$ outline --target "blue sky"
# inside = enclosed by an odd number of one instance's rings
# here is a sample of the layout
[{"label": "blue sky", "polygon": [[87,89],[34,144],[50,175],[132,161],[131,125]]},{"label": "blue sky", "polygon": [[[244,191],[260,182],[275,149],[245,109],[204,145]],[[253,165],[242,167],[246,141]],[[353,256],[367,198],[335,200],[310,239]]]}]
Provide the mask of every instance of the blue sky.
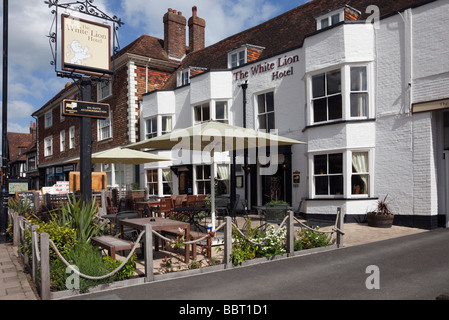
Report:
[{"label": "blue sky", "polygon": [[[8,99],[8,132],[29,132],[30,121],[35,121],[31,114],[42,106],[61,90],[70,79],[63,79],[56,76],[54,67],[49,64],[52,59],[48,36],[53,19],[50,8],[41,0],[9,0]],[[93,4],[107,13],[111,16],[116,15],[126,24],[119,29],[119,41],[121,49],[144,33],[163,39],[163,25],[162,18],[169,8],[182,12],[187,19],[191,16],[193,5],[198,7],[198,16],[206,20],[206,45],[210,45],[227,37],[261,23],[302,4],[308,0],[174,0],[161,1],[157,0],[94,0]],[[76,2],[74,0],[62,0],[58,3]],[[1,7],[0,20],[3,20],[3,7]],[[3,21],[0,26],[2,30]]]}]

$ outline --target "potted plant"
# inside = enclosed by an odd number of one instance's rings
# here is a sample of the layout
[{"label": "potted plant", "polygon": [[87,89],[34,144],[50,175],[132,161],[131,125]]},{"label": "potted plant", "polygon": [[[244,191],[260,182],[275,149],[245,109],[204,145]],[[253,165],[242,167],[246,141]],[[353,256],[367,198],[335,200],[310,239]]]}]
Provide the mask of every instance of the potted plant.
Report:
[{"label": "potted plant", "polygon": [[386,195],[383,200],[379,200],[376,209],[372,211],[367,213],[367,218],[368,226],[382,228],[389,228],[392,226],[394,218],[394,214],[390,211],[389,206],[386,201],[387,197]]}]

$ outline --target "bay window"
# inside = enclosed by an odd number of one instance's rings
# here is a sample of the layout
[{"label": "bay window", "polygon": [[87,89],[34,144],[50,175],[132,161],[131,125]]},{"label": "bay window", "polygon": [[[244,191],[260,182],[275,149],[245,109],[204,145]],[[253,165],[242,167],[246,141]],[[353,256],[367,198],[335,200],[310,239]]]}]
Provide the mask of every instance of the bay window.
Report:
[{"label": "bay window", "polygon": [[199,165],[197,166],[196,167],[196,175],[197,193],[200,194],[210,194],[211,190],[211,170],[210,165]]},{"label": "bay window", "polygon": [[372,182],[371,180],[372,170],[370,162],[371,157],[371,151],[353,150],[346,150],[348,151],[323,154],[314,154],[309,157],[311,167],[310,192],[312,198],[353,198],[368,197],[372,196]]},{"label": "bay window", "polygon": [[341,120],[351,120],[368,119],[370,115],[370,95],[369,66],[346,65],[341,68],[310,75],[308,84],[310,97],[309,102],[309,125],[329,123]]},{"label": "bay window", "polygon": [[210,120],[210,111],[209,102],[202,104],[194,107],[194,120],[195,124]]},{"label": "bay window", "polygon": [[154,118],[148,119],[146,121],[146,139],[149,139],[157,136],[157,117],[152,117]]},{"label": "bay window", "polygon": [[315,195],[343,195],[343,153],[337,153],[333,154],[315,155],[314,158],[314,171],[315,191]]},{"label": "bay window", "polygon": [[312,95],[313,97],[312,102],[313,106],[314,122],[320,122],[339,119],[342,119],[342,105],[341,82],[341,70],[335,70],[333,71],[313,76],[312,79]]},{"label": "bay window", "polygon": [[367,115],[368,100],[367,81],[367,72],[366,67],[351,67],[350,72],[351,91],[350,92],[351,117],[366,117]]},{"label": "bay window", "polygon": [[149,195],[158,195],[158,170],[156,169],[154,170],[147,170],[147,181],[149,193]]}]

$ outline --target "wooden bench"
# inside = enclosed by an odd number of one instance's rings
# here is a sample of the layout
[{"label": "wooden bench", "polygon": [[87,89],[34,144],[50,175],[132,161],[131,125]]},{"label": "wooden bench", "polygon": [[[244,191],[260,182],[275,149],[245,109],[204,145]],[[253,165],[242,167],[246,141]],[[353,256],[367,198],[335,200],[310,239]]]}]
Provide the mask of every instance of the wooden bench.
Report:
[{"label": "wooden bench", "polygon": [[[166,230],[162,231],[162,235],[169,236],[184,236],[184,230],[180,231],[181,230],[177,230],[173,229],[175,230]],[[186,239],[186,241],[197,240],[206,236],[208,236],[208,234],[195,231],[190,231],[190,239]],[[207,257],[211,259],[211,255],[212,243],[211,238],[210,236],[205,239],[207,242]],[[197,256],[197,243],[193,243],[192,246],[192,256],[193,260],[196,260]]]},{"label": "wooden bench", "polygon": [[107,236],[103,236],[95,237],[91,238],[91,242],[93,246],[97,246],[102,248],[103,249],[107,249],[112,259],[116,258],[116,251],[130,250],[133,248],[134,244],[133,242],[114,237],[113,236],[105,235]]}]

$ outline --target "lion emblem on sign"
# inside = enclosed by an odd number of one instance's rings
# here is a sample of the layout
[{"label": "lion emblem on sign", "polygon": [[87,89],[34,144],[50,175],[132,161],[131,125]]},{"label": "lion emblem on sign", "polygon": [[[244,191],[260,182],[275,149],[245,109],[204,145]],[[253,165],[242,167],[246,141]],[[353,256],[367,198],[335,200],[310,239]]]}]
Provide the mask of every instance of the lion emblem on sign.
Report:
[{"label": "lion emblem on sign", "polygon": [[86,45],[84,48],[78,40],[74,40],[68,47],[67,57],[71,56],[73,53],[74,57],[70,59],[72,64],[83,65],[83,60],[87,59],[92,57],[92,55],[88,53],[89,49]]}]

